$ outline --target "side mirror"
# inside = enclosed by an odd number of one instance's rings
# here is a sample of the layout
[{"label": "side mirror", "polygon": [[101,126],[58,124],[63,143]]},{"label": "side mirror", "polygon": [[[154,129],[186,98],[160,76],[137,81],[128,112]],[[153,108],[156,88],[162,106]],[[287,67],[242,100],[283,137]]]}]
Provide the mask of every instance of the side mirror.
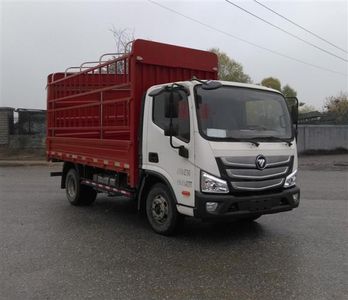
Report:
[{"label": "side mirror", "polygon": [[189,158],[189,153],[187,149],[183,146],[177,146],[173,145],[173,136],[178,136],[179,130],[178,124],[174,125],[173,120],[174,118],[178,118],[179,114],[179,103],[183,98],[182,94],[181,96],[180,90],[187,91],[180,86],[176,90],[172,88],[168,91],[170,91],[169,96],[165,97],[164,110],[165,118],[169,118],[169,125],[164,130],[164,135],[169,137],[171,147],[179,150],[179,155],[185,158]]},{"label": "side mirror", "polygon": [[202,96],[197,94],[195,98],[196,102],[196,105],[198,109],[202,103]]},{"label": "side mirror", "polygon": [[298,123],[298,112],[299,102],[297,98],[298,97],[286,97],[286,101],[292,118],[293,123],[296,124]]},{"label": "side mirror", "polygon": [[298,108],[294,106],[293,106],[291,111],[291,115],[293,123],[296,124],[298,123]]},{"label": "side mirror", "polygon": [[167,136],[177,136],[178,134],[178,128],[173,126],[170,126],[164,129],[164,135]]},{"label": "side mirror", "polygon": [[182,100],[180,93],[172,91],[171,92],[168,97],[165,98],[165,117],[168,118],[178,118],[179,110],[179,101]]},{"label": "side mirror", "polygon": [[298,112],[299,102],[297,98],[298,97],[286,97],[286,101],[290,111],[291,117],[293,124],[293,126],[294,134],[297,141],[298,127]]}]

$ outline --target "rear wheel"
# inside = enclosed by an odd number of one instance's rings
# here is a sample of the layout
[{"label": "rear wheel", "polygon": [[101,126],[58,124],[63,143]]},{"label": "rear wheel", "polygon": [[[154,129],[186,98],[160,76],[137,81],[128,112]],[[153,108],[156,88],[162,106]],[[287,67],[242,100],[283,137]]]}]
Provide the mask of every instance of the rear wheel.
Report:
[{"label": "rear wheel", "polygon": [[80,178],[78,172],[74,169],[73,168],[68,171],[66,178],[65,184],[66,190],[66,194],[67,198],[70,203],[71,204],[75,206],[80,206],[89,205],[93,203],[95,201],[97,193],[93,188],[80,184]]},{"label": "rear wheel", "polygon": [[177,211],[175,203],[173,198],[167,186],[161,183],[158,183],[153,186],[148,195],[146,201],[146,210],[147,218],[150,224],[154,231],[160,234],[165,235],[170,235],[174,233],[179,223],[181,217]]}]

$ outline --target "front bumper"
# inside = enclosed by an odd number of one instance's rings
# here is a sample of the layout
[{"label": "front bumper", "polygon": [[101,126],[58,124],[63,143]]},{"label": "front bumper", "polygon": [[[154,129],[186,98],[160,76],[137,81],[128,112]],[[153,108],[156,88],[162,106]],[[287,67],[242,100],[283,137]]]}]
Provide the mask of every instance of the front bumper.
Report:
[{"label": "front bumper", "polygon": [[[206,194],[199,192],[195,192],[195,203],[194,216],[198,218],[205,219],[241,218],[248,216],[253,216],[265,214],[270,214],[284,211],[288,211],[299,206],[300,196],[300,189],[297,187],[293,187],[280,192],[267,194],[246,196],[222,195]],[[206,202],[217,202],[218,206],[214,212],[208,212],[206,209]],[[296,194],[298,195],[297,200],[293,198]]]}]

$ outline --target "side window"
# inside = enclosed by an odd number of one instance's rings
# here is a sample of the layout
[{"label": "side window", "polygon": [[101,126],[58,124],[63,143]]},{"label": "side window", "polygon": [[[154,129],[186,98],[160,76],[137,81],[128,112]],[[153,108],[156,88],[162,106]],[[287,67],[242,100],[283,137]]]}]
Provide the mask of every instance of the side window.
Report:
[{"label": "side window", "polygon": [[[173,126],[178,129],[178,133],[176,137],[185,142],[190,142],[190,126],[189,109],[187,95],[183,91],[179,91],[182,99],[179,102],[178,118],[173,118]],[[165,100],[170,94],[168,91],[157,96],[153,97],[153,117],[152,115],[153,123],[155,124],[164,130],[165,128],[169,127],[170,119],[165,117]]]}]

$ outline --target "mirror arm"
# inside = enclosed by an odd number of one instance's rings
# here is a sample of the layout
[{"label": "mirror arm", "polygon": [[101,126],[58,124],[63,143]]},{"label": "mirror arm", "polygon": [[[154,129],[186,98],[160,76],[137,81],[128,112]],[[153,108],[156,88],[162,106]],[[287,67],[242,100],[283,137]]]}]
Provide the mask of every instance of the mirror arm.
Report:
[{"label": "mirror arm", "polygon": [[176,146],[173,144],[173,140],[172,137],[174,136],[170,135],[170,146],[175,149],[179,149],[180,147],[181,146]]},{"label": "mirror arm", "polygon": [[[182,145],[180,146],[175,146],[173,143],[173,135],[171,134],[169,138],[170,140],[170,146],[175,149],[179,149],[179,155],[185,158],[189,158],[189,153],[187,148],[184,148],[186,147]],[[170,119],[170,123],[169,126],[171,133],[172,131],[171,129],[173,128],[172,119]]]},{"label": "mirror arm", "polygon": [[170,143],[171,147],[175,149],[179,149],[179,155],[185,158],[189,158],[189,153],[188,149],[184,146],[183,145],[179,146],[175,146],[173,143],[172,137],[174,136],[170,135]]},{"label": "mirror arm", "polygon": [[[173,120],[174,119],[170,118],[169,128],[170,132],[170,144],[172,148],[176,149],[180,148],[178,146],[174,146],[172,138],[173,136],[172,134],[173,130],[172,132],[173,126]],[[172,100],[171,98],[170,101]]]},{"label": "mirror arm", "polygon": [[294,133],[296,142],[297,142],[298,134],[298,122],[296,122],[295,125],[295,132]]}]

